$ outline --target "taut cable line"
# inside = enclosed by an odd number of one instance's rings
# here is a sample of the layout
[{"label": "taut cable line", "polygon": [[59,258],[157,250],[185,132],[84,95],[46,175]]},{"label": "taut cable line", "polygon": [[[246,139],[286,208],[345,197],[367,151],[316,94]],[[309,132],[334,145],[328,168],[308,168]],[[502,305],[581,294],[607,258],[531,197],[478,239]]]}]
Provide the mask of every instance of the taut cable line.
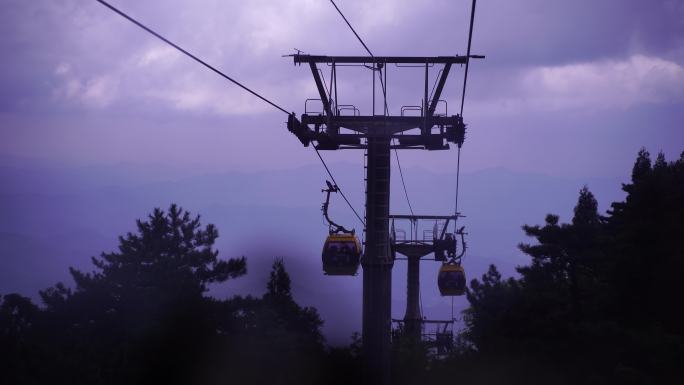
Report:
[{"label": "taut cable line", "polygon": [[365,223],[364,221],[351,204],[350,202],[344,194],[342,190],[337,183],[335,179],[327,165],[323,159],[318,149],[314,146],[312,146],[319,158],[332,181],[337,187],[338,191],[357,218],[365,227]]},{"label": "taut cable line", "polygon": [[95,0],[131,22],[137,26],[161,40],[169,45],[179,51],[226,79],[272,106],[288,115],[290,114],[288,111],[252,90],[204,61],[186,50],[167,39],[153,30],[144,25],[125,13],[103,0]]},{"label": "taut cable line", "polygon": [[333,5],[337,11],[343,19],[360,42],[369,54],[369,55],[373,57],[374,56],[370,50],[358,34],[344,15],[339,8],[335,3],[334,0],[330,0]]},{"label": "taut cable line", "polygon": [[[356,31],[352,26],[348,20],[333,0],[330,0],[333,5],[337,11],[362,45],[371,57],[375,57],[371,51]],[[384,102],[384,113],[389,114],[386,101],[386,88],[382,76],[382,68],[379,71],[379,78],[383,92]],[[371,70],[376,71],[375,66]]]},{"label": "taut cable line", "polygon": [[409,209],[411,213],[411,215],[415,215],[413,210],[409,199],[406,185],[404,181],[404,178],[402,169],[399,158],[398,152],[395,148],[395,155],[400,175],[403,188]]},{"label": "taut cable line", "polygon": [[470,24],[467,51],[466,58],[466,62],[463,85],[462,98],[460,109],[460,115],[463,116],[464,99],[465,97],[467,80],[471,50],[471,46],[473,29],[475,10],[476,4],[476,0],[472,0]]},{"label": "taut cable line", "polygon": [[[137,26],[147,32],[209,69],[214,72],[265,102],[288,115],[291,115],[288,111],[271,101],[214,67],[156,32],[122,11],[107,2],[103,0],[95,0]],[[337,184],[330,170],[318,151],[313,145],[314,148],[326,171],[335,184]],[[347,204],[361,222],[365,226],[364,222],[346,197],[340,188],[339,191]]]},{"label": "taut cable line", "polygon": [[[335,3],[334,0],[329,0],[359,41],[371,57],[375,57],[371,51],[359,35],[339,8]],[[406,198],[407,204],[412,215],[414,214],[410,200],[408,195],[404,177],[399,158],[398,151],[395,149],[394,151],[399,171],[404,193]],[[384,112],[386,116],[389,113],[388,110],[386,98],[386,88],[383,80],[382,73],[382,68],[378,72],[381,85],[383,93],[384,107]],[[375,67],[373,67],[372,71],[376,71]]]},{"label": "taut cable line", "polygon": [[[474,19],[476,4],[476,0],[472,0],[471,12],[468,41],[466,58],[466,62],[463,85],[461,105],[460,108],[460,113],[461,117],[463,116],[464,102],[466,90],[468,71],[469,67],[469,63],[471,56],[471,48],[472,38]],[[455,215],[459,216],[458,215],[458,207],[459,187],[460,169],[460,165],[461,145],[458,146],[457,165],[456,185],[455,196]]]},{"label": "taut cable line", "polygon": [[[456,178],[455,199],[455,210],[454,215],[458,217],[459,213],[458,212],[458,204],[459,190],[460,168],[460,163],[461,147],[458,147],[457,158],[457,171]],[[456,229],[457,225],[455,220],[454,225]]]}]

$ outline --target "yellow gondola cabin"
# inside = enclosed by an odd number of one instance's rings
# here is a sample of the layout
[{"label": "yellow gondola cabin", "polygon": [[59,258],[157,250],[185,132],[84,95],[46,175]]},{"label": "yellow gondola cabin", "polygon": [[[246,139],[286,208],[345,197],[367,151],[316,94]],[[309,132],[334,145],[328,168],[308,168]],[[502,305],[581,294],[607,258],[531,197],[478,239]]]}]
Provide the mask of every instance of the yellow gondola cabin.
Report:
[{"label": "yellow gondola cabin", "polygon": [[356,274],[360,263],[361,253],[361,245],[357,237],[352,233],[333,233],[328,236],[323,247],[322,255],[323,269],[326,275],[341,275],[352,276]]},{"label": "yellow gondola cabin", "polygon": [[455,263],[444,263],[441,267],[438,274],[438,286],[442,296],[460,296],[465,294],[466,279],[463,267]]}]

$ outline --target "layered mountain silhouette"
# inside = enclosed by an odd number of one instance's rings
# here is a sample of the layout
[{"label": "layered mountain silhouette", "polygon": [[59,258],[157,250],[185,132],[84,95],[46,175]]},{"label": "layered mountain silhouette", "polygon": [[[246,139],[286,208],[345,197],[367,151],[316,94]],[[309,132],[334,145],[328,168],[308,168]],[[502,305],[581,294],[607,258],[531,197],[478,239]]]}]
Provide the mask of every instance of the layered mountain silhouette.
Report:
[{"label": "layered mountain silhouette", "polygon": [[[285,258],[294,283],[293,292],[302,304],[316,306],[325,320],[324,331],[331,343],[347,343],[352,332],[360,330],[361,278],[325,277],[321,270],[320,251],[327,229],[320,212],[325,175],[317,165],[284,170],[243,173],[235,172],[203,174],[201,170],[154,165],[125,164],[84,167],[54,167],[42,162],[4,156],[0,174],[0,293],[18,292],[37,300],[37,291],[60,281],[69,282],[67,266],[90,269],[90,257],[116,248],[118,235],[134,230],[135,221],[154,207],[167,207],[172,201],[203,217],[203,222],[216,224],[220,235],[217,244],[223,258],[246,256],[248,263],[248,275],[212,289],[214,295],[222,297],[238,294],[262,294],[264,282],[274,258]],[[542,223],[546,213],[559,213],[562,221],[570,220],[578,191],[587,184],[598,199],[600,212],[613,202],[624,198],[619,178],[570,179],[499,169],[488,169],[462,174],[459,210],[466,216],[459,224],[467,226],[469,248],[464,261],[469,279],[481,276],[493,262],[505,276],[515,274],[514,267],[529,261],[515,246],[526,240],[521,225]],[[447,215],[454,211],[455,172],[440,172],[408,167],[404,171],[413,209],[416,213]],[[435,281],[438,263],[425,261],[421,267],[421,293],[424,316],[438,319],[448,318],[451,313],[451,300],[439,296]],[[364,186],[362,164],[331,164],[339,183],[354,206],[363,213]],[[393,317],[403,317],[406,267],[404,261],[396,261],[393,277]],[[339,196],[333,196],[331,215],[340,223],[361,230],[361,226]],[[397,172],[393,170],[392,213],[409,213]],[[457,313],[466,306],[465,298],[457,298],[454,309]]]}]

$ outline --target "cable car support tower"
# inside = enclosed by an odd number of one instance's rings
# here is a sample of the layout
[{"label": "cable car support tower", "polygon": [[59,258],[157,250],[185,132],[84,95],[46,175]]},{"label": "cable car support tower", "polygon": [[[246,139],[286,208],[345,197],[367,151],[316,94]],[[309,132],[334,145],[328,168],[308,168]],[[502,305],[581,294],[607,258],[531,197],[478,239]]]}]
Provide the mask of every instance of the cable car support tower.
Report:
[{"label": "cable car support tower", "polygon": [[[391,328],[391,273],[394,260],[391,248],[389,227],[390,213],[390,149],[405,149],[448,150],[451,144],[461,147],[464,140],[466,127],[460,114],[449,116],[435,113],[447,78],[453,65],[468,65],[469,59],[484,57],[469,54],[464,56],[410,57],[378,56],[322,56],[297,53],[292,56],[295,64],[309,67],[315,82],[323,109],[322,113],[308,114],[306,110],[299,118],[293,114],[289,115],[287,127],[305,146],[313,145],[318,150],[367,149],[366,185],[365,248],[361,263],[363,270],[362,332],[364,355],[371,383],[384,384],[389,383]],[[424,91],[419,116],[390,116],[386,107],[381,115],[360,115],[357,108],[352,107],[353,115],[347,115],[343,112],[349,107],[337,103],[337,72],[340,66],[351,65],[365,65],[378,74],[383,84],[383,106],[387,105],[386,82],[387,64],[424,67]],[[430,69],[435,66],[442,66],[432,95],[428,94]],[[328,90],[323,82],[319,65],[329,65],[332,73]],[[373,81],[373,94],[375,97],[375,75]]]},{"label": "cable car support tower", "polygon": [[[306,105],[304,114],[298,117],[154,31],[104,0],[95,0],[106,7],[210,70],[280,111],[288,115],[287,127],[305,147],[313,146],[334,183],[334,179],[318,150],[364,149],[367,153],[366,184],[365,249],[361,262],[363,270],[363,295],[362,338],[365,362],[369,383],[387,385],[390,381],[391,303],[391,273],[394,261],[394,250],[389,228],[390,214],[390,151],[407,149],[448,150],[453,143],[460,149],[464,141],[466,127],[462,118],[468,70],[470,59],[480,59],[485,57],[470,54],[476,0],[472,2],[467,54],[462,56],[409,57],[403,56],[374,56],[332,0],[337,10],[371,56],[323,56],[298,53],[293,55],[294,64],[308,66],[313,76],[322,108],[321,113],[308,113]],[[401,115],[390,115],[387,105],[387,65],[418,67],[424,67],[424,87],[421,106],[402,106]],[[337,70],[342,67],[351,65],[364,66],[373,71],[373,103],[371,115],[361,115],[358,107],[338,104]],[[447,78],[454,65],[465,65],[460,114],[436,113],[441,98]],[[376,73],[382,88],[383,114],[376,114]],[[436,66],[441,67],[431,93],[428,93],[430,69]],[[319,65],[328,65],[331,71],[330,82],[327,89]],[[419,111],[419,116],[405,116],[405,111]]]}]

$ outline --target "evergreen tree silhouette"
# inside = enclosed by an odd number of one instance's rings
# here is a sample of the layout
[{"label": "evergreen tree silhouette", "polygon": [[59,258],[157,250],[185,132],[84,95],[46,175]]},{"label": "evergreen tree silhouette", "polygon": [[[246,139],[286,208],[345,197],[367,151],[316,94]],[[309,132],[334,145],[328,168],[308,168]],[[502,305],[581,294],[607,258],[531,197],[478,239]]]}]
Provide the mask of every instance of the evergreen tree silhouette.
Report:
[{"label": "evergreen tree silhouette", "polygon": [[[622,186],[627,195],[624,201],[613,203],[605,218],[598,213],[596,199],[586,186],[580,190],[571,223],[561,223],[557,215],[547,215],[544,225],[523,226],[524,233],[536,242],[519,245],[520,250],[531,257],[530,264],[516,268],[521,277],[503,280],[493,266],[481,281],[473,280],[468,291],[469,309],[465,312],[466,338],[476,348],[469,354],[459,353],[461,360],[473,359],[469,367],[500,367],[507,375],[494,381],[498,383],[514,383],[523,378],[528,382],[547,383],[670,383],[684,374],[676,359],[684,352],[684,316],[677,305],[684,293],[678,279],[684,269],[684,220],[684,152],[676,161],[668,163],[661,152],[653,163],[647,150],[641,149],[633,166],[631,182]],[[458,360],[451,363],[463,368]],[[528,379],[530,371],[534,373],[533,379]]]},{"label": "evergreen tree silhouette", "polygon": [[3,383],[14,384],[22,384],[33,383],[31,373],[38,369],[39,363],[36,356],[41,353],[32,340],[32,335],[39,317],[40,309],[32,303],[30,299],[17,294],[8,294],[0,297],[0,374]]},{"label": "evergreen tree silhouette", "polygon": [[[301,306],[294,300],[293,283],[282,258],[274,261],[262,297],[238,296],[223,300],[208,296],[210,286],[246,274],[245,258],[222,260],[213,246],[219,234],[213,225],[201,226],[200,219],[172,204],[167,211],[156,209],[146,218],[136,222],[136,231],[119,238],[118,250],[92,258],[94,272],[70,269],[74,287],[60,283],[40,292],[44,308],[17,294],[0,295],[0,371],[3,384],[228,384],[328,384],[361,383],[358,339],[353,348],[326,348],[321,329],[323,322],[315,308]],[[503,278],[494,265],[479,279],[473,279],[466,293],[470,306],[464,313],[465,328],[457,350],[445,360],[409,359],[395,367],[395,383],[539,383],[672,384],[684,376],[680,361],[684,351],[684,313],[678,309],[684,290],[679,283],[684,266],[684,151],[677,160],[669,163],[661,152],[652,163],[649,152],[642,148],[634,163],[630,182],[623,185],[625,200],[613,203],[606,216],[599,215],[597,199],[585,185],[580,191],[570,223],[562,223],[558,215],[548,214],[542,225],[525,225],[522,230],[533,242],[519,244],[519,249],[531,258],[529,264],[517,267],[518,277]]]},{"label": "evergreen tree silhouette", "polygon": [[200,366],[220,321],[214,314],[215,301],[203,295],[208,289],[209,284],[222,282],[246,274],[246,264],[244,258],[221,260],[213,246],[219,234],[213,225],[201,226],[199,216],[193,217],[186,211],[174,204],[166,212],[157,208],[146,219],[136,221],[137,232],[120,237],[118,250],[91,259],[96,271],[85,273],[70,267],[75,286],[72,291],[60,283],[40,293],[46,306],[46,316],[55,329],[61,331],[49,342],[55,346],[69,347],[57,364],[72,370],[60,370],[66,376],[60,380],[65,383],[148,383],[153,382],[176,383],[190,382]]},{"label": "evergreen tree silhouette", "polygon": [[671,332],[684,333],[684,315],[681,311],[673,312],[672,304],[683,292],[679,279],[680,273],[684,268],[684,244],[681,240],[684,230],[684,152],[676,162],[667,163],[663,154],[659,153],[653,166],[648,152],[642,148],[633,167],[631,183],[622,185],[627,195],[625,201],[613,203],[609,212],[608,225],[611,242],[609,246],[615,268],[613,274],[617,295],[615,312],[633,327],[662,327]]},{"label": "evergreen tree silhouette", "polygon": [[273,262],[266,288],[266,292],[260,299],[249,297],[237,297],[228,302],[241,314],[242,323],[240,332],[235,335],[234,345],[237,351],[232,351],[229,356],[230,371],[238,383],[259,384],[320,384],[322,361],[324,353],[324,339],[320,329],[323,323],[316,309],[311,307],[302,307],[294,301],[291,290],[291,279],[281,258]]},{"label": "evergreen tree silhouette", "polygon": [[267,284],[267,292],[265,297],[272,298],[281,298],[290,299],[292,298],[291,289],[291,280],[286,270],[282,259],[277,259],[273,264],[270,274],[270,278]]}]

